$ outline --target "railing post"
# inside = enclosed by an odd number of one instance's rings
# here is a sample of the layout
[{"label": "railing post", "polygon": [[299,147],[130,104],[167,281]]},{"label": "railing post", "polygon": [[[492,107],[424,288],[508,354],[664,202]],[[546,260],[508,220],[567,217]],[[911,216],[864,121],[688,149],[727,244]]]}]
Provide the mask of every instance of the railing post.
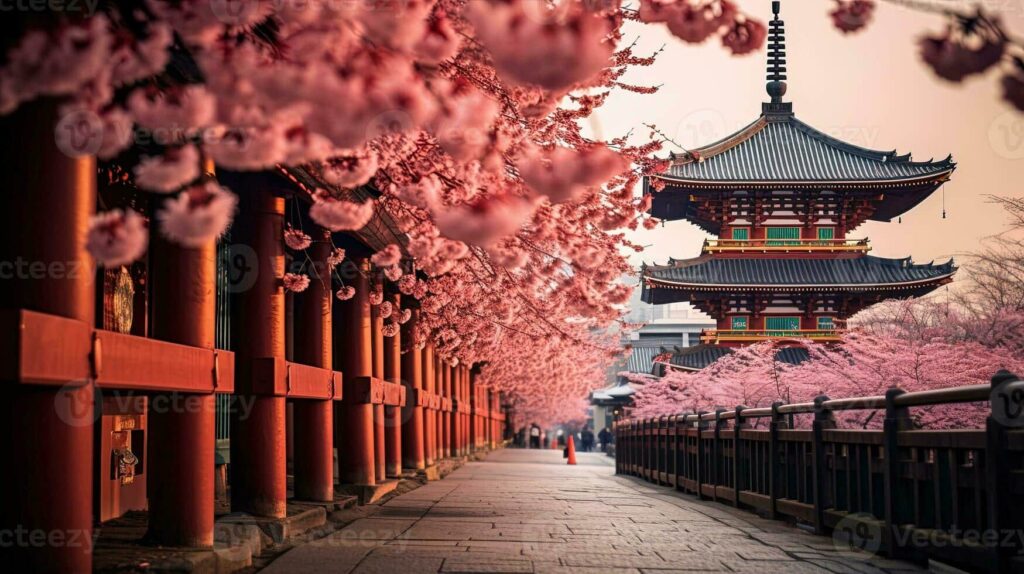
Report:
[{"label": "railing post", "polygon": [[813,495],[815,524],[814,525],[815,532],[819,534],[826,534],[826,529],[824,518],[826,506],[829,502],[827,481],[828,473],[826,457],[826,450],[824,440],[824,431],[828,429],[834,429],[836,425],[832,412],[824,409],[823,403],[828,400],[828,396],[820,395],[814,399],[815,410],[812,426],[812,444],[814,465],[813,470],[813,480],[814,488]]},{"label": "railing post", "polygon": [[657,419],[657,434],[658,438],[657,443],[659,452],[658,455],[658,482],[662,482],[662,473],[665,473],[665,482],[669,482],[669,414],[664,414]]},{"label": "railing post", "polygon": [[885,462],[884,487],[884,498],[885,510],[882,542],[890,557],[905,556],[902,546],[896,547],[902,536],[895,536],[901,522],[898,501],[900,497],[899,478],[900,470],[898,438],[900,432],[913,427],[908,408],[895,405],[895,399],[906,392],[898,388],[890,388],[885,393],[886,411],[883,426],[883,438]]},{"label": "railing post", "polygon": [[1012,415],[1017,413],[1022,405],[1019,393],[1015,396],[1008,391],[1008,385],[1018,381],[1018,377],[1005,370],[1001,370],[991,379],[992,391],[990,397],[990,413],[986,420],[986,450],[985,454],[986,486],[988,494],[988,527],[990,534],[984,539],[999,541],[989,548],[989,572],[1004,572],[1009,570],[1009,558],[1019,552],[1019,536],[1006,536],[1011,526],[1011,515],[1019,510],[1012,507],[1010,494],[1011,482],[1011,471],[1008,457],[1004,454],[1009,452],[1007,425]]},{"label": "railing post", "polygon": [[702,487],[703,482],[708,471],[706,467],[707,466],[704,459],[705,449],[702,433],[706,427],[706,423],[701,419],[701,415],[706,411],[699,411],[696,413],[697,421],[696,427],[697,447],[697,451],[695,475],[696,493],[699,500],[703,500],[704,498]]},{"label": "railing post", "polygon": [[740,505],[741,477],[740,468],[740,452],[741,430],[746,427],[742,417],[742,413],[745,408],[744,406],[736,406],[735,413],[733,435],[733,477],[732,484],[734,495],[733,505],[738,508]]},{"label": "railing post", "polygon": [[721,416],[725,409],[720,408],[716,408],[715,412],[713,432],[712,455],[712,470],[711,474],[712,484],[712,499],[718,502],[717,487],[721,482],[721,472],[724,462],[724,456],[721,444],[721,431],[725,423]]},{"label": "railing post", "polygon": [[777,401],[772,404],[772,414],[769,426],[768,469],[768,486],[770,502],[768,515],[772,519],[777,519],[777,503],[779,496],[779,472],[780,466],[779,461],[780,457],[779,430],[787,428],[784,415],[779,412],[779,408],[785,403]]},{"label": "railing post", "polygon": [[669,424],[668,431],[670,439],[669,442],[672,462],[671,465],[671,483],[674,489],[678,487],[679,465],[678,442],[678,415],[671,415],[669,418]]}]

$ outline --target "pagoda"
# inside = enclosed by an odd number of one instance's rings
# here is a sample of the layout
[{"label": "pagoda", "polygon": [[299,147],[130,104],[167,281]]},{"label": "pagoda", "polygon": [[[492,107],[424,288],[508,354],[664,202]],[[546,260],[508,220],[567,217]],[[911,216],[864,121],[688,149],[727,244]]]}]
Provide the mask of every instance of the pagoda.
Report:
[{"label": "pagoda", "polygon": [[664,220],[686,219],[717,238],[706,240],[699,257],[681,260],[671,259],[667,265],[642,267],[642,301],[653,305],[687,301],[717,320],[717,328],[702,332],[701,342],[718,348],[688,351],[683,369],[695,370],[729,352],[728,348],[764,341],[778,341],[783,348],[795,341],[838,341],[845,318],[881,300],[923,295],[952,280],[956,268],[952,260],[942,264],[916,264],[908,258],[892,259],[871,256],[869,240],[849,235],[866,220],[889,221],[912,209],[949,179],[956,166],[951,157],[938,161],[915,162],[907,155],[867,149],[838,140],[796,119],[792,103],[782,101],[787,89],[784,29],[776,0],[769,32],[767,90],[770,97],[757,120],[722,140],[672,157],[668,172],[644,179],[644,194],[652,194],[651,216]]}]

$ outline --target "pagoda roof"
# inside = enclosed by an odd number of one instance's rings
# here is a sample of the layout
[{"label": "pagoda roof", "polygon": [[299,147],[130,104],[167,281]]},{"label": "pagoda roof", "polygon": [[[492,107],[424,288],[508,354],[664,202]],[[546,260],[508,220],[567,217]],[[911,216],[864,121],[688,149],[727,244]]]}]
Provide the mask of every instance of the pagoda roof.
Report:
[{"label": "pagoda roof", "polygon": [[691,371],[701,370],[720,358],[734,352],[732,349],[722,346],[702,344],[679,349],[671,356],[670,363],[672,366]]},{"label": "pagoda roof", "polygon": [[671,157],[672,163],[668,173],[657,177],[669,182],[694,185],[706,184],[801,183],[821,185],[865,183],[877,184],[884,183],[907,184],[947,178],[956,167],[951,156],[939,161],[914,162],[909,154],[899,155],[894,151],[877,151],[847,143],[826,134],[797,119],[792,113],[766,113],[739,131],[715,143]]},{"label": "pagoda roof", "polygon": [[652,373],[655,357],[667,351],[665,347],[659,344],[653,345],[644,345],[635,341],[631,352],[626,361],[626,371],[633,373],[648,374]]},{"label": "pagoda roof", "polygon": [[951,277],[956,270],[953,260],[940,264],[914,264],[910,258],[891,259],[866,255],[856,258],[813,259],[809,258],[778,259],[760,258],[725,258],[706,256],[685,260],[673,260],[666,266],[644,266],[643,273],[645,302],[652,303],[649,288],[655,287],[740,289],[754,287],[791,288],[795,290],[824,288],[849,289],[900,287],[911,288],[939,282]]}]

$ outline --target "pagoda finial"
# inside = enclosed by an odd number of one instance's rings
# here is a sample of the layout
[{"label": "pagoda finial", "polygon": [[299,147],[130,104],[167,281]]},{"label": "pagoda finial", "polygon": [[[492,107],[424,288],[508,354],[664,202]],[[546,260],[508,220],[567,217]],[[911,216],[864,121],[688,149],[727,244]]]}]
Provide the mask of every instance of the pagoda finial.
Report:
[{"label": "pagoda finial", "polygon": [[769,24],[769,34],[767,70],[767,80],[766,89],[768,94],[771,98],[771,102],[764,105],[764,113],[788,114],[792,111],[791,104],[784,104],[781,99],[787,90],[785,39],[784,21],[779,17],[782,2],[778,0],[772,2],[773,19]]}]

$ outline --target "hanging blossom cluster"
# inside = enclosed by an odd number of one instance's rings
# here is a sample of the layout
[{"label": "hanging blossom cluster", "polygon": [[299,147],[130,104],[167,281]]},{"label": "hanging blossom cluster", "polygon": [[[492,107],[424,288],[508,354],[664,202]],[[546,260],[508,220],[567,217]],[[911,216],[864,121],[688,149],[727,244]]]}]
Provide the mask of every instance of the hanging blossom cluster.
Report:
[{"label": "hanging blossom cluster", "polygon": [[686,42],[697,44],[704,42],[713,36],[717,36],[725,48],[737,55],[748,54],[761,48],[767,36],[767,29],[763,23],[740,12],[736,4],[728,0],[641,0],[636,16],[641,22],[664,24],[673,35]]},{"label": "hanging blossom cluster", "polygon": [[[23,35],[4,39],[0,68],[0,114],[17,113],[22,106],[44,96],[60,103],[59,118],[73,118],[90,133],[54,132],[61,150],[95,155],[123,167],[137,187],[161,195],[151,223],[135,212],[113,211],[98,215],[89,230],[88,248],[99,263],[124,264],[143,255],[151,224],[170,240],[189,247],[208,243],[229,228],[239,198],[216,182],[207,166],[246,171],[298,166],[317,176],[323,188],[310,191],[310,220],[334,232],[359,230],[377,216],[393,219],[406,242],[375,255],[378,270],[421,308],[417,343],[433,340],[444,358],[484,366],[483,377],[497,388],[517,393],[523,409],[548,422],[582,416],[577,399],[600,382],[613,345],[593,334],[618,319],[632,289],[620,279],[631,272],[623,254],[641,248],[626,241],[624,231],[649,224],[632,192],[642,176],[666,167],[652,157],[661,144],[631,145],[623,138],[600,141],[584,136],[580,127],[616,88],[646,94],[655,89],[623,82],[627,70],[654,62],[621,43],[621,22],[637,15],[617,3],[435,0],[338,2],[312,0],[238,3],[239,10],[224,11],[222,2],[151,0],[141,3],[102,2],[95,15],[33,18]],[[763,43],[763,27],[719,1],[711,12],[724,45],[735,53],[747,53]],[[294,228],[281,238],[293,252],[307,248],[310,230]],[[310,278],[300,271],[282,279],[289,292],[304,291]],[[338,300],[354,297],[352,286],[335,285]],[[378,192],[370,201],[353,189],[369,185]],[[393,309],[391,320],[408,320],[408,309]]]}]

